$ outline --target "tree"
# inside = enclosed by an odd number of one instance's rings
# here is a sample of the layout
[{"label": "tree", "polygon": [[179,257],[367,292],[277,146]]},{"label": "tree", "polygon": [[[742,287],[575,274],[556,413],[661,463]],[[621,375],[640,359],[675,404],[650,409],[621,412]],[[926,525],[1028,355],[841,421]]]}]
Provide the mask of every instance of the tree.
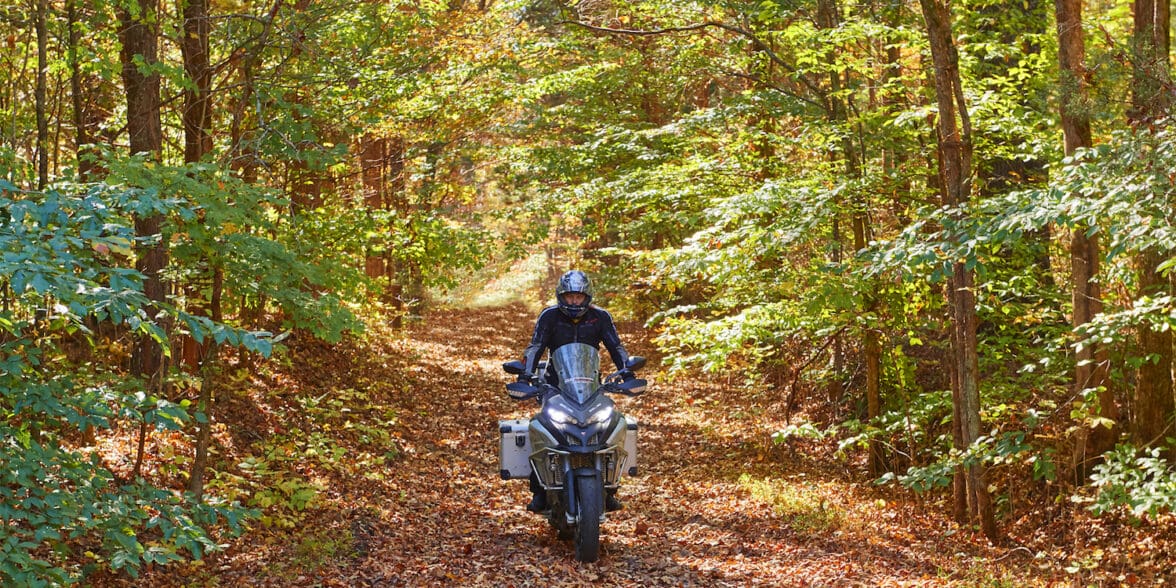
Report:
[{"label": "tree", "polygon": [[36,104],[37,134],[37,190],[44,190],[48,183],[49,153],[51,147],[48,134],[47,90],[48,60],[48,36],[47,29],[48,7],[48,0],[36,0],[35,21],[37,40],[37,67],[35,96]]},{"label": "tree", "polygon": [[[156,67],[158,60],[158,18],[154,0],[133,0],[119,10],[122,72],[127,110],[127,126],[131,155],[144,155],[150,161],[158,161],[161,155],[162,139],[160,76]],[[166,243],[160,238],[163,218],[159,212],[138,213],[135,223],[137,239],[139,243],[136,267],[145,277],[144,292],[150,301],[163,302],[166,295],[162,272],[167,263]],[[159,342],[150,337],[142,336],[137,343],[132,360],[133,372],[147,378],[151,383],[151,389],[157,389],[162,382],[162,348]]]},{"label": "tree", "polygon": [[[1089,149],[1092,145],[1088,90],[1088,74],[1085,64],[1085,44],[1081,0],[1055,0],[1058,41],[1058,53],[1061,81],[1060,114],[1066,155],[1072,155],[1079,149]],[[1072,307],[1072,325],[1076,330],[1087,324],[1102,312],[1103,306],[1099,278],[1100,248],[1097,227],[1078,226],[1071,233],[1070,247]],[[1118,410],[1108,376],[1109,364],[1108,354],[1101,344],[1084,345],[1075,356],[1074,390],[1076,397],[1084,390],[1093,390],[1099,416],[1114,421],[1118,419]],[[1089,466],[1095,458],[1113,447],[1115,440],[1115,428],[1104,424],[1089,425],[1080,423],[1071,464],[1076,481],[1081,484],[1089,473]]]},{"label": "tree", "polygon": [[[1137,132],[1149,132],[1147,127],[1153,120],[1169,115],[1169,39],[1170,19],[1169,0],[1136,0],[1133,4],[1134,27],[1132,41],[1132,103],[1128,115]],[[1145,359],[1139,367],[1135,392],[1135,439],[1143,448],[1163,444],[1165,436],[1172,434],[1176,416],[1176,400],[1173,396],[1173,337],[1170,328],[1142,324],[1139,339],[1140,352]],[[1169,277],[1159,269],[1165,258],[1165,252],[1154,246],[1137,255],[1136,263],[1139,279],[1138,297],[1156,297],[1170,293],[1172,289]]]},{"label": "tree", "polygon": [[[211,95],[212,73],[210,65],[210,19],[207,0],[182,0],[181,49],[185,73],[190,85],[183,91],[183,109],[181,117],[184,130],[184,162],[191,164],[200,162],[212,149],[212,102]],[[204,473],[207,465],[212,423],[211,408],[214,395],[214,370],[220,345],[209,340],[198,345],[190,335],[183,338],[185,363],[199,367],[202,375],[197,410],[204,418],[197,420],[196,449],[189,476],[188,489],[198,503],[202,500],[204,488]],[[224,319],[221,305],[223,285],[223,269],[218,254],[214,253],[202,260],[211,276],[207,308],[201,308],[202,314],[209,314],[214,322],[220,323]],[[197,306],[204,306],[197,289],[189,285],[188,289]]]},{"label": "tree", "polygon": [[[960,210],[970,199],[972,153],[971,126],[961,84],[958,60],[952,34],[951,14],[946,4],[938,0],[921,0],[934,68],[935,92],[938,106],[937,127],[940,190],[943,204]],[[953,423],[957,451],[966,452],[978,441],[980,426],[980,408],[975,290],[976,286],[973,271],[962,261],[953,261],[947,286],[952,325],[952,373]],[[978,518],[985,535],[993,542],[1000,540],[983,464],[973,462],[960,468],[955,481],[955,512],[957,520],[964,522],[973,517]]]}]

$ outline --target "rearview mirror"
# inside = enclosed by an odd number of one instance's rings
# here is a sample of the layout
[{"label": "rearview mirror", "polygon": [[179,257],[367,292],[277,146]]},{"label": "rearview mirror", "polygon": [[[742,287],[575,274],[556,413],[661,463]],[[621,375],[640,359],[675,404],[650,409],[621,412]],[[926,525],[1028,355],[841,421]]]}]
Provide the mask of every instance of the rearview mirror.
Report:
[{"label": "rearview mirror", "polygon": [[646,365],[646,359],[641,356],[631,356],[626,363],[626,368],[632,371],[638,370],[642,368]]},{"label": "rearview mirror", "polygon": [[523,374],[525,369],[523,363],[517,359],[503,364],[503,369],[506,373],[514,375],[519,375]]}]

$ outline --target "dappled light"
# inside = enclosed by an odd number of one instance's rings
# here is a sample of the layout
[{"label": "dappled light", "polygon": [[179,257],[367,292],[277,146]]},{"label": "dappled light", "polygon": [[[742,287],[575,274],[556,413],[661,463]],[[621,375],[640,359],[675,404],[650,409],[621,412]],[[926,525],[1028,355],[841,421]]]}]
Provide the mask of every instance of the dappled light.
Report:
[{"label": "dappled light", "polygon": [[[934,585],[1000,581],[1022,586],[1051,584],[1052,574],[1038,575],[1020,552],[987,546],[979,537],[942,517],[921,513],[913,500],[878,491],[843,467],[829,467],[825,448],[810,446],[808,454],[789,452],[771,442],[772,413],[759,410],[756,394],[702,378],[663,381],[657,363],[646,368],[655,383],[643,397],[619,400],[621,408],[640,419],[641,475],[621,485],[625,510],[610,514],[602,529],[602,558],[595,564],[576,564],[568,542],[558,540],[542,519],[522,509],[528,498],[525,480],[502,481],[497,474],[497,419],[529,418],[535,402],[513,402],[504,394],[500,359],[514,356],[528,336],[528,310],[517,306],[490,310],[440,312],[393,339],[364,344],[353,341],[331,350],[292,342],[291,367],[279,370],[253,393],[275,433],[299,427],[303,441],[270,439],[262,445],[302,452],[295,464],[314,493],[312,504],[253,530],[250,541],[239,541],[208,563],[149,573],[140,580],[154,586],[180,585],[174,579],[210,577],[210,563],[221,582],[241,581],[253,585],[389,585],[549,586],[554,573],[564,585],[723,586],[766,585]],[[289,405],[335,398],[347,400],[306,420]],[[644,331],[628,324],[621,333],[636,354],[651,351]],[[375,425],[389,435],[384,446],[371,446],[357,431]],[[451,345],[467,350],[462,358],[435,354]],[[499,344],[485,343],[482,328],[504,336]]]},{"label": "dappled light", "polygon": [[0,587],[351,586],[1176,586],[1176,104],[1168,0],[1117,2],[982,0],[177,0],[27,0],[0,4]]}]

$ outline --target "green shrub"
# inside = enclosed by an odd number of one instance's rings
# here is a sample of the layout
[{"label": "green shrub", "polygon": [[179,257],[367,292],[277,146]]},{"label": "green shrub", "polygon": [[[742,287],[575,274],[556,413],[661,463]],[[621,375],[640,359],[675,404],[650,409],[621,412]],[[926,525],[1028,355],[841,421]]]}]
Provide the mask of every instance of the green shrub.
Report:
[{"label": "green shrub", "polygon": [[[1130,445],[1122,444],[1105,455],[1105,461],[1095,467],[1091,477],[1091,485],[1098,491],[1088,508],[1097,515],[1124,508],[1134,517],[1155,516],[1160,513],[1176,511],[1176,467],[1161,456],[1163,449],[1159,447],[1141,451]],[[1168,443],[1176,443],[1172,438]]]}]

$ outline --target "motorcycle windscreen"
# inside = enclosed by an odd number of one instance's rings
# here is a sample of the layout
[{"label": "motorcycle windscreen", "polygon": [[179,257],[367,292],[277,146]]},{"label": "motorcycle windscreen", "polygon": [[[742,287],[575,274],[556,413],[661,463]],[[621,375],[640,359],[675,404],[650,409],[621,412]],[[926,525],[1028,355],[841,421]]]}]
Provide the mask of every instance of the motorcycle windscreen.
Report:
[{"label": "motorcycle windscreen", "polygon": [[596,348],[583,343],[572,343],[560,347],[552,352],[551,357],[559,382],[559,388],[583,404],[600,386],[599,378],[600,358]]}]

